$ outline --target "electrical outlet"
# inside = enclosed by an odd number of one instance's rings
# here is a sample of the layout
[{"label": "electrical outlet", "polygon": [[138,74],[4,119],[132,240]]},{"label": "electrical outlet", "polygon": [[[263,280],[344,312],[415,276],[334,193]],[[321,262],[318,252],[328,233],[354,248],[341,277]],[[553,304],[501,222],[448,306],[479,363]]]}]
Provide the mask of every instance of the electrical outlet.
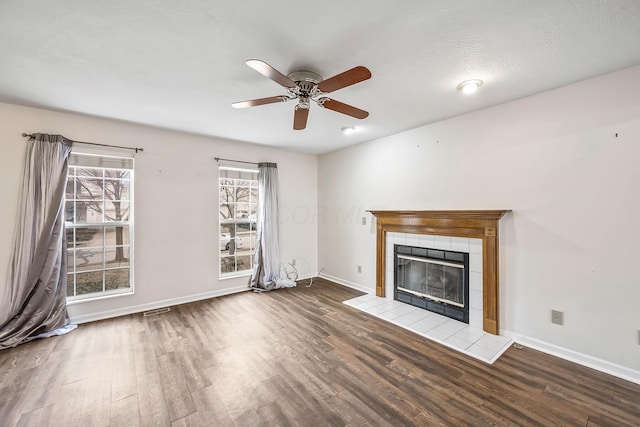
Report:
[{"label": "electrical outlet", "polygon": [[361,265],[358,265],[357,267],[357,271],[358,273],[362,273],[362,269]]},{"label": "electrical outlet", "polygon": [[362,217],[362,225],[366,225],[366,217]]},{"label": "electrical outlet", "polygon": [[555,324],[562,325],[564,324],[564,313],[560,311],[552,310],[551,311],[551,322]]}]

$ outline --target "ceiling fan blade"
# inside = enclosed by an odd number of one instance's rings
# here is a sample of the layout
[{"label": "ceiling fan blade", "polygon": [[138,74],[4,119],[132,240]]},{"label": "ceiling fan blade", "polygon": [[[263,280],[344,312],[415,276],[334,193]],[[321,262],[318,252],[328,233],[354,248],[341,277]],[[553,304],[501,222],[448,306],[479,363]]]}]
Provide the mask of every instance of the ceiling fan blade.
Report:
[{"label": "ceiling fan blade", "polygon": [[318,104],[323,107],[358,119],[363,119],[369,116],[368,112],[357,108],[348,104],[325,97],[318,100]]},{"label": "ceiling fan blade", "polygon": [[357,66],[349,70],[325,80],[319,83],[317,87],[321,92],[328,93],[361,82],[370,78],[372,73],[365,67],[361,66]]},{"label": "ceiling fan blade", "polygon": [[298,105],[295,109],[294,116],[293,130],[302,130],[306,128],[307,118],[308,120],[309,108],[302,108]]},{"label": "ceiling fan blade", "polygon": [[239,102],[232,103],[231,106],[234,108],[244,108],[251,107],[268,104],[280,102],[285,102],[293,99],[286,96],[273,96],[271,97],[250,100]]},{"label": "ceiling fan blade", "polygon": [[250,59],[245,61],[247,65],[255,70],[261,74],[269,78],[284,87],[289,88],[295,88],[296,84],[292,80],[275,69],[268,64],[263,61],[255,59]]}]

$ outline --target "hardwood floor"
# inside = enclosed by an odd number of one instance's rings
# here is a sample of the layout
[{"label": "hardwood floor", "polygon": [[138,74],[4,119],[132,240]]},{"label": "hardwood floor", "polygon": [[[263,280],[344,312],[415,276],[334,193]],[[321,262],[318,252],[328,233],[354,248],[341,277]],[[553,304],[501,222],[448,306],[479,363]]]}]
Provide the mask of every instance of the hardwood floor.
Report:
[{"label": "hardwood floor", "polygon": [[320,279],[309,288],[303,286],[260,294],[249,292],[173,307],[169,313],[148,317],[139,314],[82,325],[69,335],[40,340],[0,352],[0,425],[5,426],[244,426],[265,425],[292,426],[511,425],[543,425],[610,426],[640,425],[640,386],[528,349],[511,348],[493,365],[488,365],[342,304],[361,293]]}]

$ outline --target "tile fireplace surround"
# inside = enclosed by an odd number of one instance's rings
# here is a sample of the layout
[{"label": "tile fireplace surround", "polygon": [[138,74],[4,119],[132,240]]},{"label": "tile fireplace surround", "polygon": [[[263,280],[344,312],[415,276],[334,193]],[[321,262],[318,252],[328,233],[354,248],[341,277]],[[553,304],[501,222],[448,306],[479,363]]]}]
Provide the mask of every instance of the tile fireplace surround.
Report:
[{"label": "tile fireplace surround", "polygon": [[[508,210],[420,211],[378,211],[371,211],[377,220],[376,296],[365,295],[344,302],[349,305],[489,363],[497,359],[511,343],[510,338],[498,336],[498,222]],[[468,325],[395,300],[393,298],[393,244],[451,250],[469,253],[470,316]]]}]

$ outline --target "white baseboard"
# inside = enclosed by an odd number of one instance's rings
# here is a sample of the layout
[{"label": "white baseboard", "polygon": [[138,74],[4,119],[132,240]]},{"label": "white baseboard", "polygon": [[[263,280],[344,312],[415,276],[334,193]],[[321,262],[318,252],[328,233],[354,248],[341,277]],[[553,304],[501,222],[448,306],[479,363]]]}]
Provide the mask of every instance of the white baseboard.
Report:
[{"label": "white baseboard", "polygon": [[347,287],[352,288],[365,293],[371,293],[375,294],[375,288],[368,288],[360,284],[352,282],[333,276],[329,275],[325,273],[320,273],[319,276],[320,277],[331,281]]},{"label": "white baseboard", "polygon": [[138,313],[150,310],[192,302],[246,291],[250,290],[247,285],[234,287],[203,293],[170,299],[158,301],[150,303],[132,306],[72,317],[70,319],[72,324],[79,324],[132,314]]},{"label": "white baseboard", "polygon": [[609,374],[640,385],[640,371],[635,370],[594,357],[568,349],[533,338],[520,335],[505,331],[505,335],[513,337],[518,344],[573,362],[604,373]]}]

